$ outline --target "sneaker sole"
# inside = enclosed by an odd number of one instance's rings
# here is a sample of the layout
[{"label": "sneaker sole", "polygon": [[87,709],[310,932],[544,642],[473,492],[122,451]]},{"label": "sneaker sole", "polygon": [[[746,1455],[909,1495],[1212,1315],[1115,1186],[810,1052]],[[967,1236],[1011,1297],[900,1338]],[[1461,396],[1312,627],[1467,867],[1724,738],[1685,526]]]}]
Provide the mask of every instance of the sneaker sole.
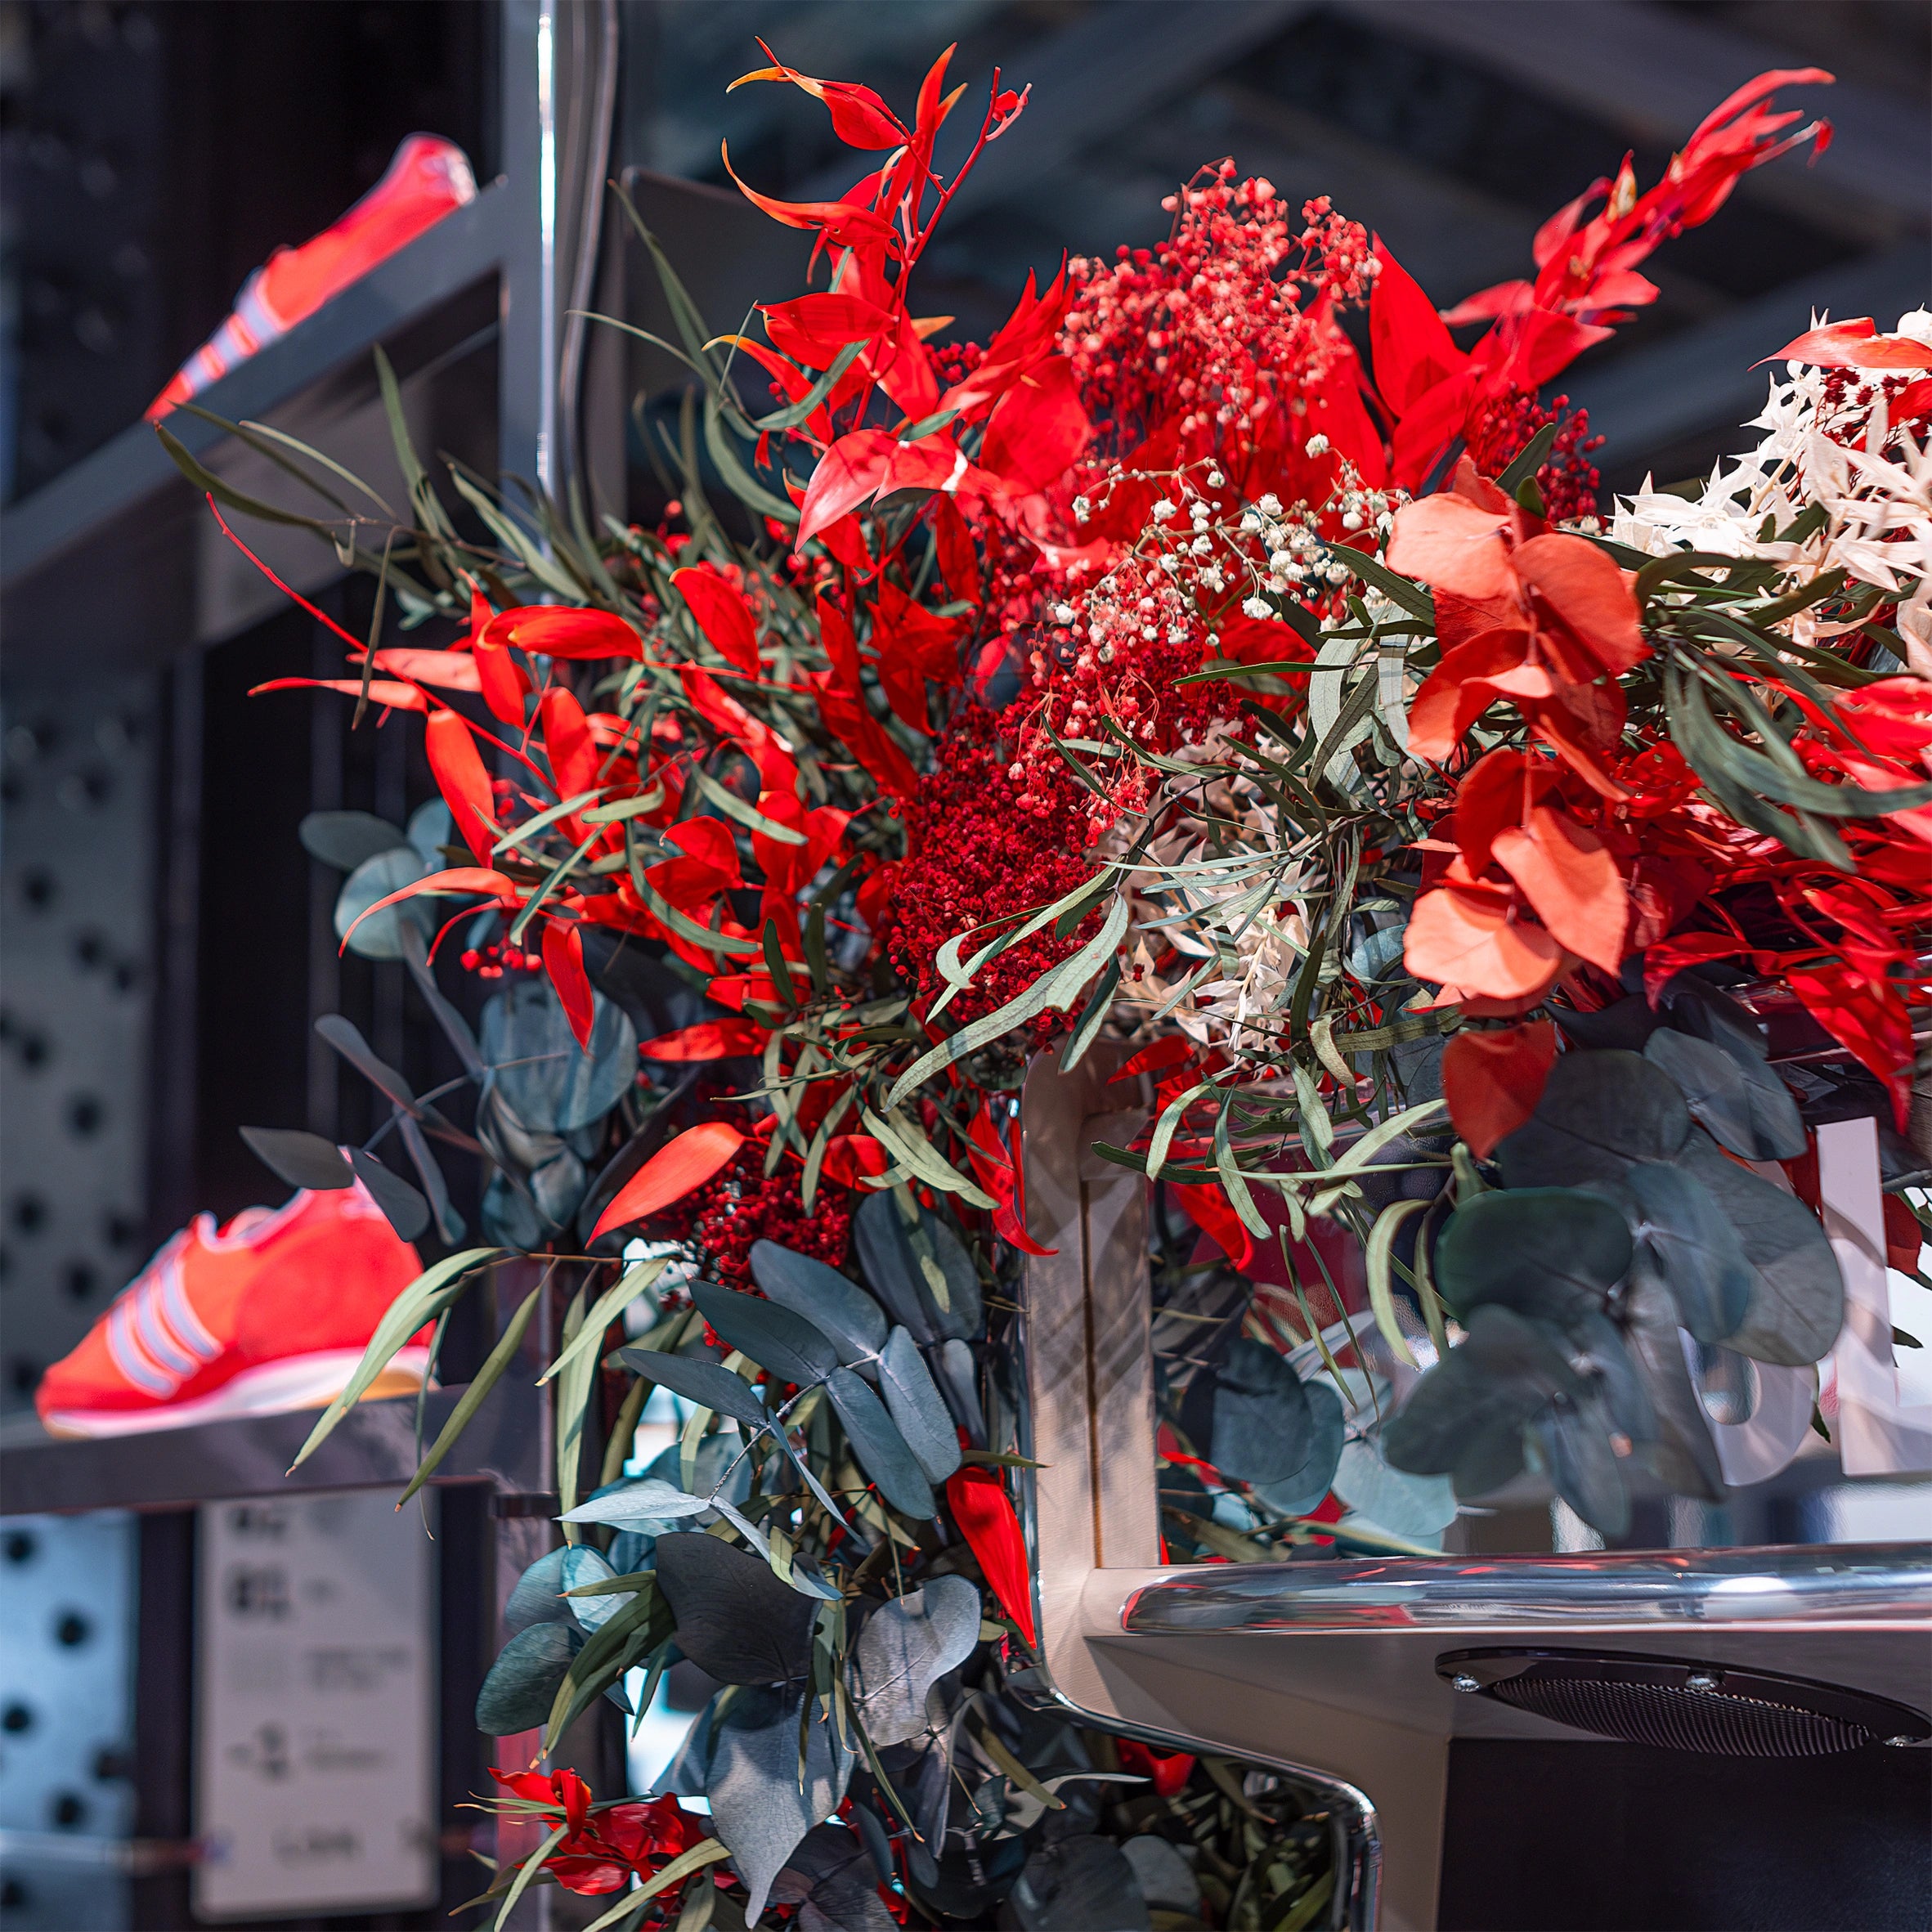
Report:
[{"label": "sneaker sole", "polygon": [[[208,1423],[260,1417],[325,1407],[346,1387],[363,1356],[361,1350],[333,1350],[286,1358],[243,1370],[217,1390],[194,1400],[137,1410],[52,1410],[42,1419],[49,1435],[76,1439],[101,1439],[190,1428]],[[361,1397],[369,1401],[413,1394],[421,1387],[429,1367],[428,1351],[421,1346],[401,1348]]]}]

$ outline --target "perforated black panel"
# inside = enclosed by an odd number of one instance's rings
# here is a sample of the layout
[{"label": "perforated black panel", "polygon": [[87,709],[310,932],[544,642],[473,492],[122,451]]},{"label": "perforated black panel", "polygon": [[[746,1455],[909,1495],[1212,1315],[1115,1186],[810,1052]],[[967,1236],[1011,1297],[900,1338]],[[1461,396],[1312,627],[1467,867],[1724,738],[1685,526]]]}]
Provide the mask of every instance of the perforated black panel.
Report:
[{"label": "perforated black panel", "polygon": [[1624,1741],[1735,1757],[1803,1757],[1852,1750],[1872,1741],[1872,1733],[1862,1726],[1802,1708],[1718,1691],[1697,1692],[1653,1684],[1556,1675],[1532,1671],[1494,1684],[1490,1693],[1502,1701],[1564,1724]]}]

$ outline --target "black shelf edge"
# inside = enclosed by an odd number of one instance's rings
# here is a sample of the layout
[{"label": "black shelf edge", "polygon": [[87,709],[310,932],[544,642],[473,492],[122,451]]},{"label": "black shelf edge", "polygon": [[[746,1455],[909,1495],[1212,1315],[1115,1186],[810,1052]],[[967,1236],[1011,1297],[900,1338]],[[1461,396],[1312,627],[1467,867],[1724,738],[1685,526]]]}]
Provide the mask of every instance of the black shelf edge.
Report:
[{"label": "black shelf edge", "polygon": [[[317,1419],[313,1410],[106,1440],[19,1439],[0,1444],[0,1511],[10,1516],[120,1508],[155,1510],[183,1508],[201,1502],[347,1489],[404,1487],[416,1468],[415,1398],[361,1403],[347,1414],[315,1455],[291,1476],[286,1473]],[[541,1490],[542,1404],[536,1389],[504,1381],[492,1390],[431,1481],[436,1485],[483,1483],[499,1491],[521,1494]],[[432,1443],[464,1391],[458,1386],[432,1392],[425,1406],[423,1442]]]}]

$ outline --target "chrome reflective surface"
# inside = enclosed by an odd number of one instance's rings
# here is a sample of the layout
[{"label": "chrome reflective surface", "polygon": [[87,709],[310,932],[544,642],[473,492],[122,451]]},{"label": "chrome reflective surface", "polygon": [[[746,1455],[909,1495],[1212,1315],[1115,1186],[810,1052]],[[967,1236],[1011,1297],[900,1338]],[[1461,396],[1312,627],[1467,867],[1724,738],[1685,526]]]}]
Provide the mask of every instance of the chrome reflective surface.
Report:
[{"label": "chrome reflective surface", "polygon": [[1660,1626],[1932,1626],[1932,1544],[1616,1553],[1481,1559],[1423,1558],[1189,1568],[1135,1590],[1121,1611],[1122,1629],[1130,1634],[1369,1631],[1409,1628],[1448,1631],[1499,1624],[1522,1629],[1599,1626],[1607,1621]]}]

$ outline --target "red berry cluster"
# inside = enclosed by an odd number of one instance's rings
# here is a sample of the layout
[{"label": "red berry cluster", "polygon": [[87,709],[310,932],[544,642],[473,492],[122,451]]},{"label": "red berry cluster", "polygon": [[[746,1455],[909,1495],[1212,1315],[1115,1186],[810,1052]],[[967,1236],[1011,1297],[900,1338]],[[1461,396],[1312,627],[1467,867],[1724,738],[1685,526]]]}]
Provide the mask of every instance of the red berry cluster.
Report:
[{"label": "red berry cluster", "polygon": [[679,1205],[687,1222],[686,1239],[700,1253],[709,1271],[728,1285],[739,1289],[751,1286],[749,1252],[756,1240],[768,1239],[836,1267],[845,1257],[851,1214],[842,1190],[821,1183],[810,1214],[804,1208],[796,1166],[787,1164],[769,1177],[763,1173],[764,1147],[755,1141],[746,1145],[730,1164]]}]

